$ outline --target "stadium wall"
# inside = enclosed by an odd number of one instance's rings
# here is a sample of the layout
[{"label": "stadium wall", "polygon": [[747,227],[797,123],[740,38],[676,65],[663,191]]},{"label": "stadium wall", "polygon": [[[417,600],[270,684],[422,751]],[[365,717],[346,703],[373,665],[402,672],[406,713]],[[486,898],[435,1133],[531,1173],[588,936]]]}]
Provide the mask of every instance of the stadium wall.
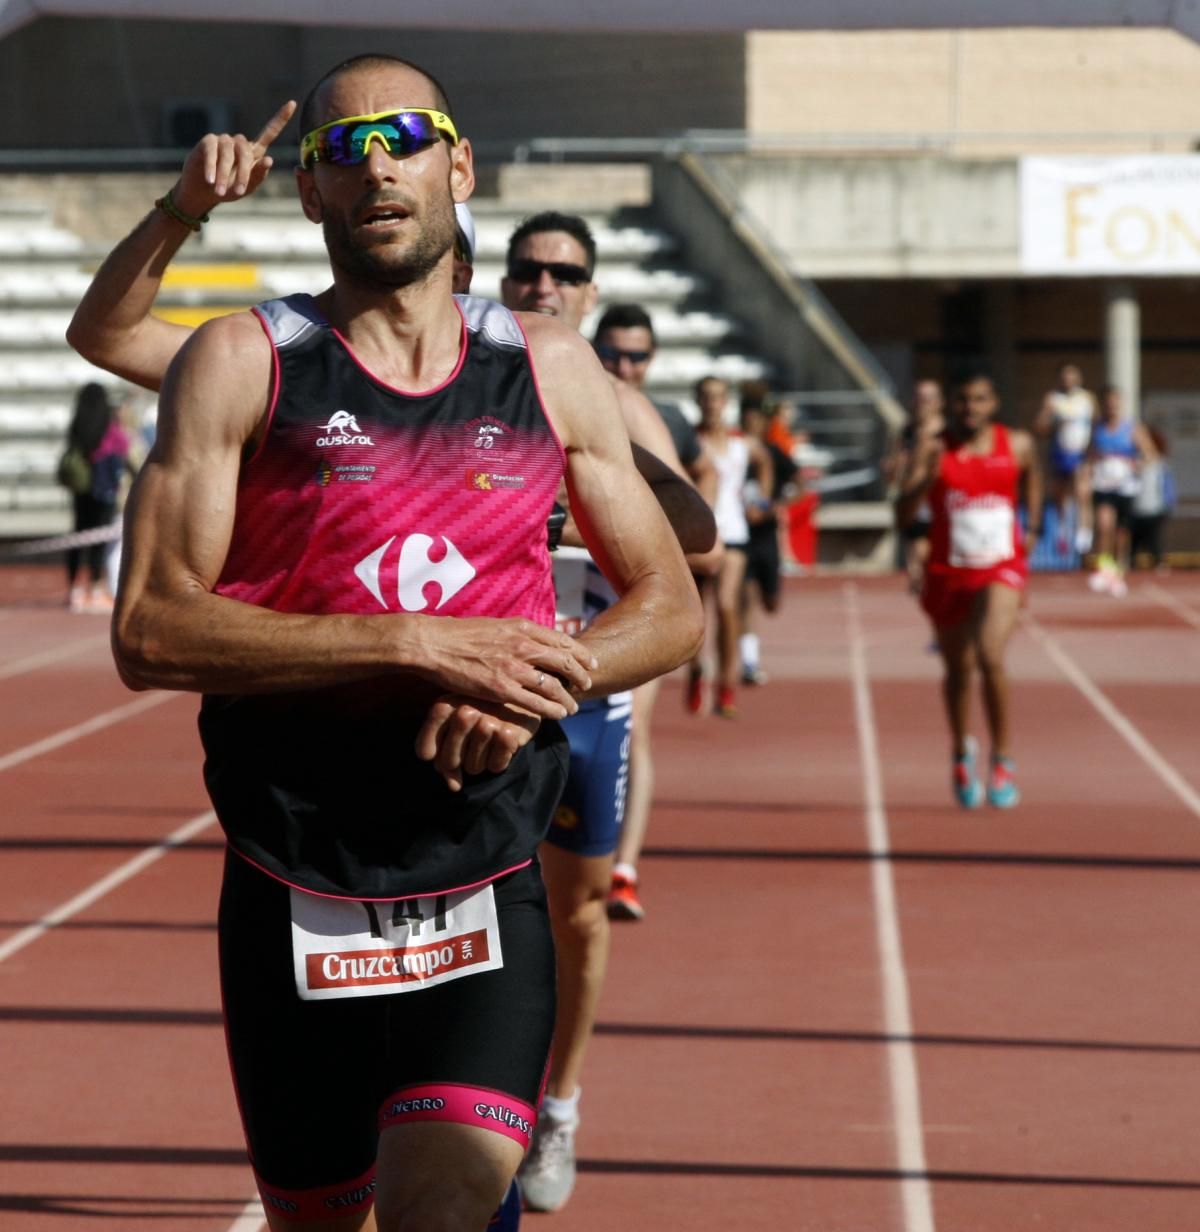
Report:
[{"label": "stadium wall", "polygon": [[163,113],[172,100],[226,102],[232,125],[254,131],[287,97],[297,97],[335,63],[368,49],[399,55],[431,69],[448,89],[460,128],[487,153],[535,136],[654,136],[697,126],[739,129],[745,127],[744,35],[590,35],[463,33],[159,21],[42,19],[0,42],[0,99],[6,118],[4,145],[10,149],[144,148],[167,145]]}]

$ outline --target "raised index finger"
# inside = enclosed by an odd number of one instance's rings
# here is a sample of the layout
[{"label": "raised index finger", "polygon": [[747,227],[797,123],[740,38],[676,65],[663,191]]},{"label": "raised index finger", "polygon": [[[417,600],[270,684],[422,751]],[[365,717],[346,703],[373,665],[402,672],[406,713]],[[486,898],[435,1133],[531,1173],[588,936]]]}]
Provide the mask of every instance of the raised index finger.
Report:
[{"label": "raised index finger", "polygon": [[260,152],[265,152],[286,126],[288,122],[296,110],[297,104],[295,100],[287,100],[277,111],[265,125],[256,139],[254,144]]}]

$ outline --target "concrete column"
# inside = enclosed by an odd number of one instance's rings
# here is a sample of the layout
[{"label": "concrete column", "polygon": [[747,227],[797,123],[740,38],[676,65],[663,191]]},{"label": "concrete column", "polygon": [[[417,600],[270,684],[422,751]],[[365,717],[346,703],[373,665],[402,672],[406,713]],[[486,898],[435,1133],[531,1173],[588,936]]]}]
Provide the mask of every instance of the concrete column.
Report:
[{"label": "concrete column", "polygon": [[996,281],[986,284],[984,293],[983,320],[984,337],[989,367],[994,377],[1004,412],[1013,417],[1018,409],[1015,403],[1016,389],[1016,303],[1015,284],[1011,281]]},{"label": "concrete column", "polygon": [[1135,419],[1140,418],[1140,309],[1135,286],[1129,279],[1110,280],[1105,286],[1105,363],[1107,383],[1118,387],[1121,391],[1123,404],[1128,414]]}]

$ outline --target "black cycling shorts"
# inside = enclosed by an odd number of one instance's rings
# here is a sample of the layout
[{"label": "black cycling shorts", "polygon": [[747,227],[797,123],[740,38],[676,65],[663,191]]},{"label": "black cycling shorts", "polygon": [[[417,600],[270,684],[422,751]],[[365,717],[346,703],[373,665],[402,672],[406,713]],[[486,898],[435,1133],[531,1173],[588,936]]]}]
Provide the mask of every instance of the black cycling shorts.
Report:
[{"label": "black cycling shorts", "polygon": [[[353,1213],[372,1205],[379,1134],[394,1125],[433,1120],[479,1125],[528,1145],[543,1087],[554,1024],[555,960],[540,870],[535,862],[492,883],[501,965],[427,987],[424,981],[439,967],[454,968],[457,960],[437,932],[444,918],[430,913],[417,924],[411,904],[349,903],[383,945],[391,927],[419,930],[422,944],[381,951],[347,949],[303,958],[294,969],[291,888],[227,850],[219,916],[221,977],[230,1059],[252,1165],[264,1203],[278,1213],[301,1220]],[[336,999],[301,999],[296,986],[307,961],[308,978],[319,986],[369,985],[373,979],[411,985],[414,990]],[[347,900],[320,899],[320,909],[345,907]],[[472,941],[459,937],[467,954]]]},{"label": "black cycling shorts", "polygon": [[781,563],[776,523],[772,522],[764,527],[752,527],[749,540],[744,549],[746,556],[745,581],[756,581],[765,604],[772,604],[778,599],[781,587]]}]

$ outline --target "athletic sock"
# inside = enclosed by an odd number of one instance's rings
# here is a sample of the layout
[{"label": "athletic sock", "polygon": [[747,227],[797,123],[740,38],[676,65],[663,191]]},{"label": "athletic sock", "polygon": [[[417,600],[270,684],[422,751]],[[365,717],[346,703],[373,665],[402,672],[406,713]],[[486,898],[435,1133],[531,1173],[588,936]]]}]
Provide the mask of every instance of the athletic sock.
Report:
[{"label": "athletic sock", "polygon": [[635,866],[631,864],[621,862],[614,865],[612,875],[622,877],[631,882],[636,882],[637,878],[637,874]]},{"label": "athletic sock", "polygon": [[578,1120],[578,1111],[581,1089],[577,1087],[573,1095],[567,1098],[554,1097],[547,1092],[543,1097],[541,1107],[543,1113],[560,1124],[573,1122]]},{"label": "athletic sock", "polygon": [[755,671],[759,668],[760,650],[759,635],[752,633],[747,633],[739,636],[739,650],[743,669],[747,671]]}]

